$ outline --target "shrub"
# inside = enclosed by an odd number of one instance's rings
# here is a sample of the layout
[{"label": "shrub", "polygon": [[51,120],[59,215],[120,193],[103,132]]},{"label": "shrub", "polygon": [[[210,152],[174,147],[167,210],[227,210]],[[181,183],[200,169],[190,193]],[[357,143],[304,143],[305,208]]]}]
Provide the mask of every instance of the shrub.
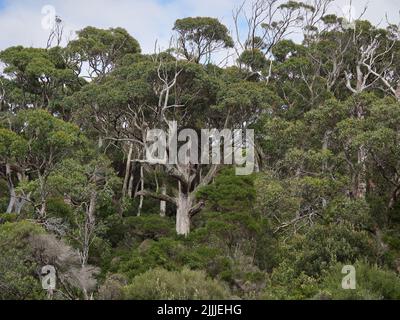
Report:
[{"label": "shrub", "polygon": [[330,224],[328,225],[316,225],[312,227],[306,235],[299,235],[293,236],[287,244],[282,245],[282,249],[280,253],[282,260],[289,261],[299,273],[304,272],[306,275],[318,278],[321,274],[323,270],[327,269],[339,262],[344,263],[350,262],[355,263],[358,259],[365,258],[372,262],[376,261],[378,254],[376,243],[367,232],[355,230],[351,227],[344,224]]},{"label": "shrub", "polygon": [[325,276],[320,287],[320,293],[315,297],[318,299],[353,300],[396,300],[400,299],[400,277],[394,272],[382,269],[376,266],[372,266],[363,262],[358,262],[354,264],[356,272],[356,290],[344,290],[342,287],[342,280],[345,275],[341,273],[344,264],[338,264],[332,268]]},{"label": "shrub", "polygon": [[148,239],[156,240],[164,237],[173,236],[175,233],[175,227],[174,222],[172,219],[160,217],[159,215],[146,215],[138,217],[132,217],[122,218],[116,215],[108,217],[105,221],[106,231],[103,236],[105,238],[114,246],[121,246],[130,247],[136,244],[137,245]]},{"label": "shrub", "polygon": [[98,295],[98,299],[101,300],[123,300],[124,296],[123,288],[127,285],[127,279],[122,275],[116,274],[108,276],[104,284],[99,288]]},{"label": "shrub", "polygon": [[14,222],[18,221],[17,220],[17,215],[15,214],[0,214],[0,224],[3,224],[9,222],[9,223]]},{"label": "shrub", "polygon": [[285,261],[278,266],[272,273],[269,278],[264,293],[260,297],[261,299],[270,300],[302,300],[311,298],[318,293],[318,283],[316,279],[307,275],[303,272],[298,272],[292,265]]},{"label": "shrub", "polygon": [[146,215],[148,216],[132,217],[126,218],[125,224],[126,223],[128,235],[132,237],[138,238],[142,241],[148,239],[158,239],[162,237],[166,237],[171,236],[175,234],[175,226],[173,221],[169,218],[161,217],[158,215]]},{"label": "shrub", "polygon": [[209,279],[203,271],[192,271],[186,268],[181,271],[169,271],[157,268],[147,272],[134,278],[132,283],[124,288],[125,300],[225,300],[231,297],[230,293],[222,284],[215,280]]},{"label": "shrub", "polygon": [[207,206],[213,211],[223,212],[240,211],[251,212],[256,195],[256,191],[254,187],[254,176],[237,176],[232,169],[225,170],[216,178],[214,183],[208,186],[204,187],[198,192],[197,197],[207,201]]},{"label": "shrub", "polygon": [[25,221],[15,223],[7,223],[0,225],[0,291],[0,300],[24,300],[41,299],[45,298],[45,293],[42,289],[37,274],[40,266],[32,258],[32,251],[29,245],[30,237],[34,235],[38,235],[44,232],[40,227]]}]

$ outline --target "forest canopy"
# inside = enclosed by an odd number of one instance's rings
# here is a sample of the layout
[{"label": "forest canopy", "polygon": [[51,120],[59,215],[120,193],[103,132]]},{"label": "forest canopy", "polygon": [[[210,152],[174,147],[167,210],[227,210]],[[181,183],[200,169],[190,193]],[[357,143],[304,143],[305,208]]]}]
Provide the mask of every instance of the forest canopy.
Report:
[{"label": "forest canopy", "polygon": [[[0,61],[4,67],[0,76],[0,299],[87,299],[134,299],[400,299],[400,22],[377,26],[361,17],[351,23],[344,18],[330,13],[331,0],[320,0],[308,2],[265,0],[256,0],[233,11],[234,33],[215,17],[189,17],[177,20],[171,27],[172,40],[169,49],[143,53],[139,42],[123,28],[99,29],[91,25],[77,32],[75,38],[62,47],[59,20],[50,36],[47,48],[11,47],[0,51]],[[203,130],[254,130],[254,172],[249,175],[236,175],[235,165],[191,163],[152,163],[146,160],[146,134],[151,129],[170,130],[173,123],[178,133],[188,128],[199,134]],[[42,288],[42,267],[52,265],[57,273],[56,287],[47,291]],[[357,276],[356,290],[343,290],[343,266],[353,266]],[[291,36],[294,32],[302,35],[298,42]]]}]

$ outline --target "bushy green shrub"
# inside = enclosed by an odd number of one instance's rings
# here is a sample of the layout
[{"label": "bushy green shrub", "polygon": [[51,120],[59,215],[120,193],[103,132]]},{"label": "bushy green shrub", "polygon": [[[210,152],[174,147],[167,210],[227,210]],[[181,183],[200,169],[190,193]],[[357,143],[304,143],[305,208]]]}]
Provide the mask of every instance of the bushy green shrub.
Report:
[{"label": "bushy green shrub", "polygon": [[168,238],[164,238],[157,241],[147,240],[140,246],[129,251],[125,252],[111,262],[110,271],[116,273],[120,273],[126,276],[130,279],[132,279],[136,276],[156,267],[161,267],[168,270],[177,270],[183,267],[183,259],[182,257],[186,249],[182,243],[173,239]]},{"label": "bushy green shrub", "polygon": [[317,279],[307,275],[303,272],[298,272],[293,266],[286,262],[283,262],[270,274],[264,291],[259,298],[267,300],[303,300],[312,298],[318,291],[318,283]]},{"label": "bushy green shrub", "polygon": [[72,208],[68,205],[65,202],[63,198],[49,198],[46,204],[47,213],[48,217],[60,218],[67,222],[68,223],[73,223],[74,215]]},{"label": "bushy green shrub", "polygon": [[371,262],[377,261],[378,257],[378,250],[375,241],[367,232],[356,230],[349,224],[342,224],[317,224],[308,229],[308,233],[294,235],[290,238],[280,242],[276,249],[277,252],[276,257],[278,264],[269,275],[266,287],[264,293],[259,296],[263,299],[287,299],[294,300],[311,299],[318,294],[320,287],[320,283],[324,280],[325,272],[334,266],[338,263],[344,265],[356,263],[358,259],[367,259]]},{"label": "bushy green shrub", "polygon": [[4,197],[2,199],[0,196],[0,212],[6,212],[8,205],[8,199]]},{"label": "bushy green shrub", "polygon": [[358,262],[354,264],[356,272],[356,290],[344,290],[342,287],[342,280],[346,275],[341,273],[344,264],[336,264],[323,278],[323,280],[320,286],[320,293],[314,298],[321,299],[350,300],[400,300],[400,277],[394,272],[382,269],[375,265],[371,265],[363,262]]},{"label": "bushy green shrub", "polygon": [[29,242],[31,236],[45,233],[40,227],[29,222],[22,221],[17,223],[7,223],[0,225],[0,300],[23,300],[44,299],[46,292],[41,288],[40,281],[38,277],[38,271],[40,266],[32,259],[32,253]]},{"label": "bushy green shrub", "polygon": [[294,236],[288,241],[280,246],[280,260],[290,262],[298,273],[304,272],[307,276],[318,277],[325,270],[338,262],[345,263],[355,263],[358,259],[365,258],[372,262],[376,261],[378,257],[378,251],[376,241],[365,231],[359,231],[355,230],[350,226],[343,224],[331,224],[327,225],[316,225],[309,229],[308,233],[304,235],[299,234]]},{"label": "bushy green shrub", "polygon": [[105,220],[105,232],[103,236],[114,246],[132,247],[133,246],[138,245],[147,239],[156,240],[165,237],[170,237],[175,235],[175,227],[174,222],[172,219],[165,217],[160,217],[160,215],[147,215],[137,217],[132,217],[122,218],[117,215],[108,216]]},{"label": "bushy green shrub", "polygon": [[255,176],[237,176],[232,168],[225,170],[216,178],[214,183],[206,187],[204,187],[198,192],[197,197],[202,199],[207,200],[207,205],[212,211],[225,212],[235,211],[238,212],[251,212],[256,195],[254,184]]},{"label": "bushy green shrub", "polygon": [[173,220],[159,215],[145,215],[147,216],[134,217],[130,217],[125,219],[125,223],[127,230],[127,236],[138,238],[139,240],[143,241],[147,239],[152,239],[156,240],[165,237],[172,237],[175,233],[175,225]]},{"label": "bushy green shrub", "polygon": [[17,216],[16,214],[0,214],[0,224],[3,224],[8,222],[12,223],[10,222],[16,222],[18,217]]},{"label": "bushy green shrub", "polygon": [[164,269],[155,269],[147,272],[134,278],[131,284],[124,288],[124,295],[126,300],[225,300],[231,298],[229,291],[220,283],[207,277],[205,273],[201,271],[193,271],[185,268],[181,271],[168,271]]},{"label": "bushy green shrub", "polygon": [[101,300],[123,300],[124,298],[124,293],[123,289],[127,284],[127,279],[123,275],[115,274],[114,275],[110,275],[99,289],[98,292],[98,299]]}]

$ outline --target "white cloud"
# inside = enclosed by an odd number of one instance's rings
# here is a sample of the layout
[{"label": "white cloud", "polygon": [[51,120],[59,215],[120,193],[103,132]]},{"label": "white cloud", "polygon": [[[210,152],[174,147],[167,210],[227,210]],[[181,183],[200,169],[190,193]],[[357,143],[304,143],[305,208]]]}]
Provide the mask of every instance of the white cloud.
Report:
[{"label": "white cloud", "polygon": [[339,0],[334,0],[333,4],[332,9],[339,13],[343,13],[344,8],[351,3],[354,8],[355,14],[357,19],[361,15],[366,5],[368,8],[363,18],[371,21],[377,24],[382,23],[383,25],[386,21],[385,15],[387,15],[390,21],[390,22],[399,23],[400,14],[399,13],[400,9],[399,0]]},{"label": "white cloud", "polygon": [[145,52],[152,52],[157,38],[162,45],[167,45],[170,37],[173,24],[176,19],[190,15],[195,16],[208,15],[222,18],[229,21],[231,9],[239,2],[235,0],[212,0],[199,1],[191,0],[187,1],[127,0],[45,0],[30,1],[26,0],[7,1],[5,8],[0,11],[0,27],[2,31],[0,38],[0,49],[19,44],[26,46],[45,46],[49,31],[43,29],[41,22],[44,16],[41,12],[43,5],[53,5],[58,15],[62,17],[66,25],[66,35],[73,35],[75,31],[89,25],[102,28],[117,27],[126,28],[140,43]]},{"label": "white cloud", "polygon": [[[62,17],[66,24],[66,35],[89,25],[104,28],[120,26],[126,28],[140,43],[145,52],[152,52],[157,38],[162,45],[167,46],[174,21],[185,16],[213,16],[219,18],[230,27],[232,23],[232,9],[240,4],[243,0],[67,0],[37,0],[33,1],[25,0],[6,0],[6,6],[0,10],[0,50],[13,45],[36,46],[45,46],[49,32],[41,27],[42,16],[41,12],[43,5],[51,5],[55,7],[58,15]],[[399,18],[397,13],[399,9],[398,0],[369,0],[370,9],[364,17],[378,23],[387,12],[393,21]],[[339,12],[350,0],[334,0],[333,8]],[[366,1],[362,0],[352,0],[357,12],[361,12]]]}]

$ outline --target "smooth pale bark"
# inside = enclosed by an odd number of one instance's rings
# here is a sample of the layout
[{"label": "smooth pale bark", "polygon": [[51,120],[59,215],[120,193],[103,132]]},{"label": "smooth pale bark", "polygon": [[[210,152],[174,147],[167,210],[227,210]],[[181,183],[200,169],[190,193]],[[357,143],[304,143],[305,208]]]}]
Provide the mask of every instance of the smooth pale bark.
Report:
[{"label": "smooth pale bark", "polygon": [[329,147],[329,143],[330,137],[332,133],[332,132],[333,131],[329,130],[325,132],[324,137],[322,143],[322,149],[325,151],[327,151]]},{"label": "smooth pale bark", "polygon": [[[367,157],[367,151],[364,145],[359,146],[358,155],[358,163],[359,169],[357,177],[356,193],[356,197],[360,199],[364,199],[366,198],[367,188],[367,169],[366,165]],[[362,105],[358,105],[360,106],[357,106],[357,118],[361,120],[365,119],[364,118],[364,109]]]},{"label": "smooth pale bark", "polygon": [[[140,171],[140,179],[141,191],[144,191],[144,170],[143,166],[141,166]],[[141,216],[142,209],[143,207],[144,197],[141,193],[140,196],[138,212],[137,216]]]},{"label": "smooth pale bark", "polygon": [[138,196],[147,196],[173,204],[176,206],[176,231],[178,235],[187,236],[190,234],[191,218],[201,211],[204,207],[204,202],[202,201],[199,202],[195,200],[195,192],[190,193],[186,193],[179,187],[178,196],[174,198],[169,196],[158,193],[147,191],[142,191],[137,193]]},{"label": "smooth pale bark", "polygon": [[[30,194],[29,193],[25,200],[25,198],[19,197],[17,196],[12,178],[12,172],[10,164],[6,164],[6,176],[7,184],[9,192],[9,203],[6,212],[8,214],[14,213],[18,215],[20,214],[23,208],[30,196]],[[17,173],[18,180],[21,182],[25,179],[24,175],[20,173]]]},{"label": "smooth pale bark", "polygon": [[178,196],[176,200],[177,211],[176,214],[176,231],[178,235],[188,236],[190,232],[190,228],[191,222],[192,217],[201,211],[204,207],[204,201],[196,202],[195,198],[196,193],[198,189],[211,183],[218,170],[219,165],[213,165],[207,174],[202,180],[198,186],[192,191],[188,192],[188,187],[193,181],[193,177],[190,176],[190,166],[185,166],[181,167],[181,170],[186,177],[186,181],[190,182],[185,185],[180,181],[178,184]]},{"label": "smooth pale bark", "polygon": [[[17,197],[16,199],[15,208],[15,212],[18,216],[20,214],[22,210],[26,203],[30,201],[31,193],[29,193],[23,197]],[[27,178],[25,174],[23,173],[17,173],[18,180],[20,183],[27,180]]]},{"label": "smooth pale bark", "polygon": [[46,217],[47,206],[46,205],[46,200],[42,200],[42,202],[40,206],[39,212],[39,216],[42,220],[43,219]]},{"label": "smooth pale bark", "polygon": [[193,198],[189,195],[184,194],[181,191],[177,200],[177,204],[176,225],[176,231],[178,235],[187,236],[188,236],[190,232],[191,216],[191,212],[193,205]]},{"label": "smooth pale bark", "polygon": [[28,201],[29,201],[31,193],[29,193],[26,198],[17,198],[15,206],[15,213],[18,215],[20,215],[23,208]]},{"label": "smooth pale bark", "polygon": [[[367,81],[369,77],[369,75],[374,74],[370,68],[368,68],[368,73],[364,73],[365,61],[367,61],[368,57],[375,56],[377,47],[373,42],[369,47],[361,48],[361,57],[356,65],[356,86],[354,89],[351,84],[351,77],[346,73],[347,80],[346,87],[356,95],[361,93],[365,91],[368,87]],[[365,199],[367,191],[367,170],[366,166],[367,158],[367,151],[364,145],[360,145],[358,149],[357,159],[358,167],[359,167],[357,171],[353,176],[353,182],[355,183],[353,192],[357,198]],[[365,117],[365,106],[360,104],[356,106],[356,118],[362,121]]]},{"label": "smooth pale bark", "polygon": [[88,216],[88,220],[91,225],[94,225],[95,223],[95,214],[97,198],[97,192],[95,191],[93,191],[91,195],[90,200],[89,206],[87,214]]},{"label": "smooth pale bark", "polygon": [[7,183],[10,197],[8,207],[6,213],[9,214],[13,213],[13,212],[15,205],[16,199],[16,195],[14,185],[12,180],[11,171],[11,166],[8,164],[6,164],[6,171]]},{"label": "smooth pale bark", "polygon": [[183,192],[179,192],[178,198],[172,198],[167,195],[164,195],[146,191],[142,191],[137,193],[140,196],[147,196],[164,201],[166,201],[176,205],[176,231],[178,235],[188,236],[190,232],[191,220],[192,217],[199,212],[204,208],[204,203],[202,202],[195,203],[195,198],[193,193],[188,195]]},{"label": "smooth pale bark", "polygon": [[397,203],[400,196],[400,179],[399,177],[396,181],[396,186],[391,193],[391,195],[388,206],[389,209],[393,209]]},{"label": "smooth pale bark", "polygon": [[[327,130],[324,135],[324,137],[322,143],[322,149],[323,151],[327,151],[329,148],[329,142],[332,131],[328,130]],[[325,174],[328,170],[328,161],[324,159],[322,167],[322,170]],[[322,207],[325,208],[327,207],[328,203],[326,199],[324,197],[322,200]]]},{"label": "smooth pale bark", "polygon": [[86,208],[86,215],[84,224],[83,229],[84,227],[83,233],[82,246],[80,254],[81,258],[81,263],[83,269],[88,261],[89,257],[90,245],[92,240],[93,234],[95,228],[96,220],[95,214],[96,210],[97,198],[97,192],[93,191],[91,194],[89,204]]},{"label": "smooth pale bark", "polygon": [[358,151],[358,164],[360,168],[358,173],[357,180],[357,187],[356,194],[357,198],[364,199],[365,199],[367,191],[367,169],[366,167],[367,153],[364,146],[360,146],[360,147]]},{"label": "smooth pale bark", "polygon": [[203,201],[197,201],[196,198],[197,191],[201,188],[210,184],[218,171],[219,165],[212,165],[206,175],[201,177],[200,181],[195,183],[196,173],[191,165],[180,165],[174,166],[170,165],[166,165],[166,173],[170,176],[178,180],[178,185],[177,196],[173,197],[161,193],[146,191],[143,186],[141,191],[136,193],[136,195],[142,197],[146,196],[163,201],[168,202],[176,206],[176,231],[178,235],[188,236],[190,232],[191,219],[203,209],[205,204]]},{"label": "smooth pale bark", "polygon": [[100,150],[103,146],[103,138],[101,137],[99,137],[98,142],[98,147]]},{"label": "smooth pale bark", "polygon": [[[329,140],[331,132],[329,130],[325,132],[324,137],[322,143],[322,149],[323,151],[327,151],[329,147]],[[327,160],[324,160],[323,162],[322,169],[324,173],[328,170],[328,164]]]},{"label": "smooth pale bark", "polygon": [[40,219],[44,219],[46,218],[47,204],[47,197],[45,189],[46,183],[46,177],[43,176],[39,174],[38,181],[39,179],[40,189],[40,205],[38,210],[37,208],[38,218]]},{"label": "smooth pale bark", "polygon": [[131,175],[132,162],[133,148],[133,143],[130,143],[129,145],[129,149],[126,164],[125,175],[124,180],[122,194],[125,198],[125,196],[129,196],[129,191],[128,193],[129,188],[129,184]]},{"label": "smooth pale bark", "polygon": [[130,176],[128,188],[128,195],[130,199],[131,197],[132,199],[133,195],[134,180],[133,169],[132,171],[132,172]]},{"label": "smooth pale bark", "polygon": [[[161,200],[160,203],[160,215],[161,217],[165,217],[166,215],[166,210],[167,202],[163,200]],[[165,196],[166,194],[167,196],[167,189],[165,183],[163,183],[161,189],[161,194]]]}]

